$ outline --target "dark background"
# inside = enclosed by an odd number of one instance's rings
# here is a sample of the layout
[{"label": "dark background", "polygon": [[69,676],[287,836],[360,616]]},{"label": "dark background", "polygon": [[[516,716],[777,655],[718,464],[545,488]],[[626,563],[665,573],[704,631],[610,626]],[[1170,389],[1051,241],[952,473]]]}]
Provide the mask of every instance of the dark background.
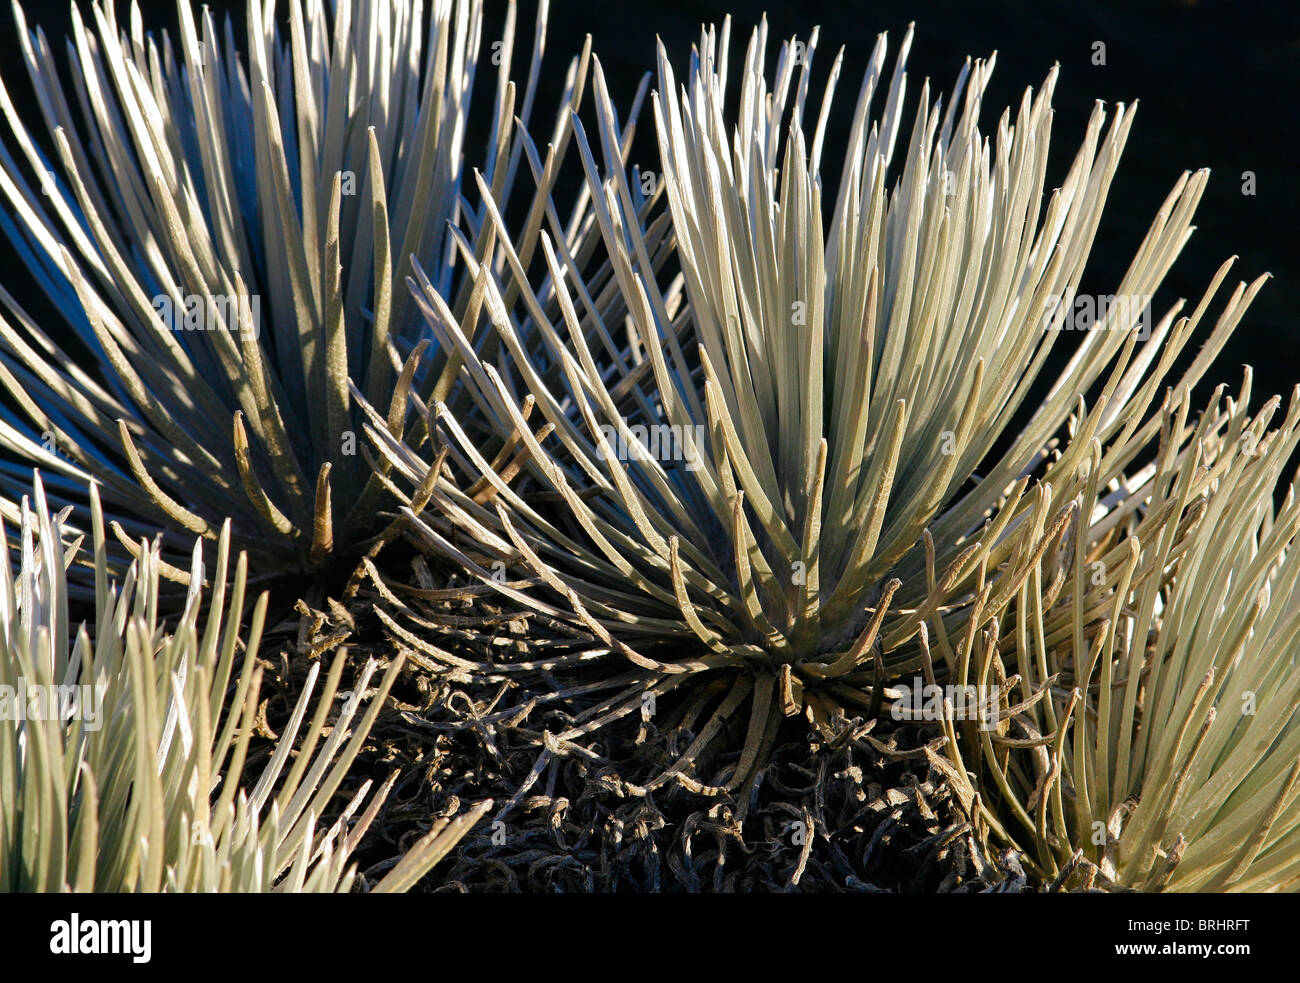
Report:
[{"label": "dark background", "polygon": [[[1054,62],[1060,63],[1049,187],[1062,177],[1081,139],[1094,100],[1141,102],[1081,290],[1112,294],[1162,199],[1182,171],[1208,166],[1213,173],[1197,217],[1198,228],[1155,301],[1157,315],[1179,296],[1195,305],[1216,267],[1229,255],[1241,256],[1222,295],[1238,280],[1273,273],[1208,379],[1238,386],[1241,363],[1253,363],[1256,374],[1254,406],[1273,392],[1286,395],[1300,378],[1300,347],[1291,317],[1300,296],[1300,213],[1296,185],[1296,97],[1300,92],[1300,13],[1294,4],[1213,3],[1202,0],[1110,0],[1092,3],[928,0],[870,3],[799,0],[748,6],[722,0],[678,0],[633,4],[554,0],[533,130],[548,133],[567,61],[590,32],[619,107],[628,106],[642,73],[654,67],[656,35],[663,39],[680,77],[701,24],[733,13],[733,64],[740,62],[751,27],[767,10],[771,56],[781,39],[822,26],[811,92],[817,99],[837,47],[847,51],[823,165],[831,193],[865,60],[879,30],[891,32],[889,64],[909,20],[917,23],[909,67],[909,123],[921,77],[930,77],[935,95],[949,89],[965,57],[998,52],[998,65],[983,108],[982,130],[992,132],[1003,107],[1017,104],[1026,85],[1038,86]],[[41,128],[21,59],[17,55],[12,14],[0,11],[0,70],[27,123]],[[70,20],[66,3],[27,4],[28,22],[43,25],[57,52]],[[0,242],[0,278],[40,318],[45,310],[21,288],[25,279],[5,243]],[[521,3],[514,78],[524,79],[535,6],[527,0]],[[143,3],[146,26],[173,28],[176,19],[174,3]],[[632,158],[653,169],[652,120],[647,110]],[[489,2],[484,45],[498,37],[505,4]],[[244,0],[216,0],[213,12],[234,11],[236,36],[242,39]],[[1241,193],[1243,171],[1254,171],[1258,191],[1253,197]],[[478,105],[491,98],[492,76],[479,76]],[[1106,43],[1106,65],[1091,64],[1095,41]],[[472,134],[467,146],[477,158],[481,145]]]}]

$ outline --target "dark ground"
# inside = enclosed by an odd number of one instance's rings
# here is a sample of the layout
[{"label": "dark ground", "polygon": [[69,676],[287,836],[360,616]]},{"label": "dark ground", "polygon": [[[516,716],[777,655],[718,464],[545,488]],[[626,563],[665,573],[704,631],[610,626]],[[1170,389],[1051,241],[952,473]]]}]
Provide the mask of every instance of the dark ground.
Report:
[{"label": "dark ground", "polygon": [[[364,587],[345,612],[336,604],[288,618],[262,644],[271,683],[263,718],[273,730],[289,713],[313,653],[342,642],[358,657],[406,655],[406,669],[337,802],[347,802],[354,786],[369,777],[379,783],[398,768],[402,776],[355,858],[365,877],[376,879],[438,818],[455,816],[490,797],[494,807],[416,889],[421,891],[562,893],[607,892],[875,893],[998,892],[1052,889],[1028,879],[1015,856],[984,848],[957,796],[927,762],[925,747],[938,751],[937,731],[886,720],[841,719],[831,735],[819,735],[800,717],[786,721],[766,765],[740,793],[719,796],[700,793],[689,779],[650,787],[700,731],[677,720],[682,701],[663,699],[653,714],[635,715],[572,741],[556,738],[571,727],[582,701],[562,707],[545,702],[551,687],[595,680],[601,673],[530,676],[517,682],[445,671],[376,619],[372,604],[390,605]],[[710,782],[736,759],[743,728],[688,768],[695,777]],[[489,612],[477,603],[418,607],[419,616],[469,619]],[[429,642],[465,658],[479,658],[484,642],[425,634]],[[529,639],[528,657],[544,629],[520,626],[501,633]]]}]

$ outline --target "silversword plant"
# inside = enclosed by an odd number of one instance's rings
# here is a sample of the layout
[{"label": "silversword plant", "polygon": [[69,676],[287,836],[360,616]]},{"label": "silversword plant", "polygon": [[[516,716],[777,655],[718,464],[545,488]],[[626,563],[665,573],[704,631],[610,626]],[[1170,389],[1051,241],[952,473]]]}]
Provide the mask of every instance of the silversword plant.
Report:
[{"label": "silversword plant", "polygon": [[[112,2],[91,7],[89,26],[74,5],[70,89],[42,31],[30,31],[16,5],[22,55],[54,147],[50,158],[0,85],[0,106],[14,135],[14,148],[0,148],[0,223],[99,371],[83,369],[76,347],[63,348],[2,289],[0,299],[13,321],[0,319],[0,381],[18,403],[0,422],[0,447],[28,463],[4,465],[0,486],[15,501],[38,463],[54,502],[67,501],[93,475],[125,545],[163,525],[182,556],[188,535],[214,537],[229,516],[235,544],[287,571],[322,565],[377,531],[380,484],[362,455],[347,382],[354,378],[371,402],[394,405],[393,427],[402,430],[408,390],[455,403],[455,364],[436,352],[404,369],[403,362],[429,336],[404,285],[415,261],[461,312],[475,306],[473,286],[456,276],[458,250],[484,256],[492,232],[460,234],[456,225],[483,226],[461,191],[468,156],[499,200],[508,200],[519,174],[531,169],[539,190],[530,212],[535,226],[569,137],[569,113],[582,99],[588,54],[574,59],[547,158],[528,159],[515,122],[530,120],[542,58],[547,8],[540,4],[525,87],[510,82],[517,12],[510,3],[502,39],[485,44],[481,0],[434,3],[428,13],[414,0],[288,0],[288,34],[278,25],[274,3],[248,0],[243,58],[234,46],[234,27],[179,0],[180,36],[147,34],[137,5],[122,25]],[[485,150],[476,158],[464,146],[478,74],[496,77]],[[163,571],[184,580],[181,559]]]},{"label": "silversword plant", "polygon": [[1065,551],[1064,581],[1048,593],[1037,589],[1053,580],[1048,559],[1005,623],[979,638],[966,680],[997,680],[1015,666],[1021,680],[999,712],[1000,726],[976,734],[960,722],[945,721],[947,763],[931,752],[995,841],[1019,848],[1045,879],[1064,879],[1077,870],[1092,882],[1150,891],[1261,891],[1293,888],[1300,876],[1300,675],[1296,671],[1300,621],[1300,508],[1292,482],[1280,507],[1273,501],[1284,467],[1300,442],[1300,390],[1295,391],[1281,426],[1268,430],[1281,402],[1275,397],[1251,417],[1249,370],[1239,399],[1226,399],[1221,386],[1197,420],[1190,420],[1188,391],[1172,393],[1162,412],[1160,451],[1150,470],[1146,515],[1124,519],[1113,536],[1110,509],[1095,480],[1081,493],[1081,514],[1095,516],[1090,532],[1079,522],[1079,547]]},{"label": "silversword plant", "polygon": [[[646,236],[655,204],[619,158],[618,128],[597,63],[598,138],[577,137],[604,245],[628,314],[608,322],[560,239],[541,239],[562,316],[553,319],[532,293],[524,264],[510,259],[510,286],[488,277],[485,309],[501,344],[488,352],[466,331],[430,280],[419,301],[436,335],[464,356],[466,378],[490,421],[528,452],[523,467],[542,495],[523,494],[508,470],[481,454],[452,406],[434,407],[447,453],[435,463],[409,450],[373,411],[371,428],[387,462],[408,480],[412,538],[473,573],[519,609],[576,626],[641,674],[624,694],[605,703],[603,721],[638,710],[644,689],[662,695],[698,673],[732,678],[681,766],[745,704],[751,707],[744,755],[721,783],[733,788],[754,765],[784,712],[827,722],[848,708],[876,709],[885,666],[915,670],[918,630],[941,612],[956,635],[974,634],[1018,593],[1042,556],[1066,536],[1083,467],[1095,443],[1105,448],[1099,473],[1122,482],[1158,425],[1147,418],[1177,354],[1207,313],[1209,295],[1189,318],[1173,308],[1154,324],[1136,304],[1112,305],[1082,337],[1055,330],[1070,311],[1133,116],[1131,107],[1096,108],[1061,188],[1044,191],[1055,70],[985,137],[977,121],[993,61],[966,64],[946,107],[924,87],[908,128],[904,68],[911,32],[887,75],[885,37],[878,39],[859,92],[836,198],[824,201],[821,168],[827,118],[841,68],[837,57],[817,113],[807,97],[817,37],[785,43],[769,75],[765,24],[753,33],[739,72],[739,119],[728,125],[729,26],[704,32],[681,87],[661,46],[655,107],[659,177],[676,241],[671,280],[651,262]],[[1115,295],[1150,298],[1185,241],[1207,174],[1179,177]],[[1078,348],[1023,427],[994,452],[1062,336]],[[1237,290],[1181,384],[1194,384],[1243,312],[1259,282]],[[686,454],[652,455],[634,431],[667,426],[683,438]],[[614,358],[588,342],[592,337],[628,339]],[[503,250],[512,252],[497,206],[488,204]],[[472,479],[490,491],[477,497],[460,489]],[[431,481],[443,466],[462,479]]]},{"label": "silversword plant", "polygon": [[[253,785],[242,777],[257,718],[261,678],[256,656],[267,610],[267,594],[260,595],[244,628],[247,558],[241,553],[230,576],[230,529],[219,534],[210,595],[204,603],[202,541],[195,544],[189,599],[171,631],[158,620],[159,547],[143,543],[120,583],[110,579],[104,519],[95,488],[90,490],[95,598],[93,631],[69,624],[67,570],[82,548],[81,538],[68,542],[65,510],[51,515],[38,475],[30,498],[23,497],[17,552],[6,538],[0,580],[0,686],[81,687],[92,692],[99,720],[81,712],[29,713],[0,721],[0,889],[14,891],[348,891],[358,880],[349,858],[384,803],[397,773],[375,791],[363,781],[340,810],[331,807],[401,667],[400,658],[373,684],[377,663],[368,661],[351,692],[334,713],[347,653],[337,653],[321,685],[321,664],[314,665],[289,720]],[[451,821],[441,820],[371,889],[404,891],[437,862],[491,805],[488,801]],[[338,816],[326,829],[319,822],[327,811]]]}]

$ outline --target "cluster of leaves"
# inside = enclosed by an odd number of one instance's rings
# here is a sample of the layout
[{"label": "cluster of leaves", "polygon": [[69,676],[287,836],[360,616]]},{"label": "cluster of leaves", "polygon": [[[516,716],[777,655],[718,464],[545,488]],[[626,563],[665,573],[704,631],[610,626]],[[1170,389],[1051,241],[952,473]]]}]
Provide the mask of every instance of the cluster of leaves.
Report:
[{"label": "cluster of leaves", "polygon": [[[159,546],[142,542],[120,585],[109,580],[104,518],[93,485],[90,494],[96,592],[93,638],[85,625],[70,629],[67,571],[81,549],[81,540],[66,543],[66,509],[52,516],[38,475],[31,498],[22,499],[18,557],[6,546],[0,585],[0,695],[6,711],[0,726],[0,889],[34,891],[348,891],[357,880],[349,858],[380,810],[397,776],[396,772],[373,794],[366,780],[327,830],[318,823],[356,760],[402,664],[394,659],[366,701],[378,664],[368,660],[351,695],[338,692],[347,654],[339,651],[314,702],[321,664],[317,662],[271,755],[251,789],[241,781],[258,710],[262,671],[256,661],[269,595],[258,597],[244,633],[247,556],[240,554],[229,582],[230,526],[220,533],[211,597],[204,604],[201,542],[194,546],[191,592],[171,631],[159,623]],[[489,802],[435,828],[371,889],[404,891],[426,873],[487,810]]]},{"label": "cluster of leaves", "polygon": [[[0,102],[21,155],[0,147],[1,226],[75,337],[96,358],[101,372],[89,373],[3,289],[0,301],[17,324],[0,317],[0,381],[18,406],[4,408],[0,448],[43,467],[54,501],[78,501],[93,476],[126,546],[162,525],[183,557],[186,536],[215,538],[225,518],[232,519],[234,542],[271,569],[318,569],[379,531],[376,506],[382,487],[360,452],[347,381],[355,379],[370,401],[392,400],[392,426],[400,432],[408,391],[444,400],[456,370],[440,353],[402,365],[427,334],[404,283],[417,263],[460,311],[477,305],[471,285],[456,279],[458,249],[482,258],[491,250],[491,233],[467,237],[459,228],[482,224],[462,195],[464,146],[477,73],[499,66],[480,178],[502,202],[509,200],[522,159],[542,61],[547,10],[541,3],[522,97],[510,79],[516,19],[512,2],[502,38],[485,51],[481,0],[435,4],[427,19],[410,1],[290,0],[286,38],[270,3],[248,2],[244,60],[234,47],[233,28],[179,0],[180,37],[146,35],[138,6],[124,31],[111,4],[93,7],[93,32],[73,6],[72,92],[66,91],[43,31],[30,31],[16,7],[25,64],[58,159],[53,163],[19,117],[3,84]],[[581,101],[590,43],[573,64],[545,163],[530,156],[539,189],[531,207],[535,223],[569,137],[569,110]],[[30,479],[30,463],[0,468],[0,486],[14,502]],[[181,560],[166,573],[184,581]]]},{"label": "cluster of leaves", "polygon": [[1007,616],[1003,638],[996,625],[979,639],[954,682],[977,693],[992,680],[1002,681],[1001,703],[976,724],[952,707],[944,722],[950,764],[942,767],[963,789],[1001,841],[1022,848],[1045,876],[1055,877],[1086,863],[1088,876],[1143,890],[1258,891],[1293,884],[1300,872],[1295,840],[1300,834],[1300,680],[1294,672],[1300,627],[1300,585],[1295,548],[1300,511],[1291,485],[1280,509],[1273,502],[1283,467],[1300,442],[1300,388],[1293,392],[1286,418],[1276,430],[1267,429],[1281,402],[1274,397],[1253,419],[1247,411],[1251,380],[1248,372],[1240,400],[1225,400],[1221,386],[1195,423],[1189,423],[1187,390],[1171,395],[1161,413],[1160,449],[1151,471],[1146,515],[1123,529],[1101,532],[1112,517],[1092,477],[1081,499],[1081,513],[1097,516],[1091,527],[1076,521],[1076,547],[1063,551],[1056,603],[1037,591],[1051,559]]}]

